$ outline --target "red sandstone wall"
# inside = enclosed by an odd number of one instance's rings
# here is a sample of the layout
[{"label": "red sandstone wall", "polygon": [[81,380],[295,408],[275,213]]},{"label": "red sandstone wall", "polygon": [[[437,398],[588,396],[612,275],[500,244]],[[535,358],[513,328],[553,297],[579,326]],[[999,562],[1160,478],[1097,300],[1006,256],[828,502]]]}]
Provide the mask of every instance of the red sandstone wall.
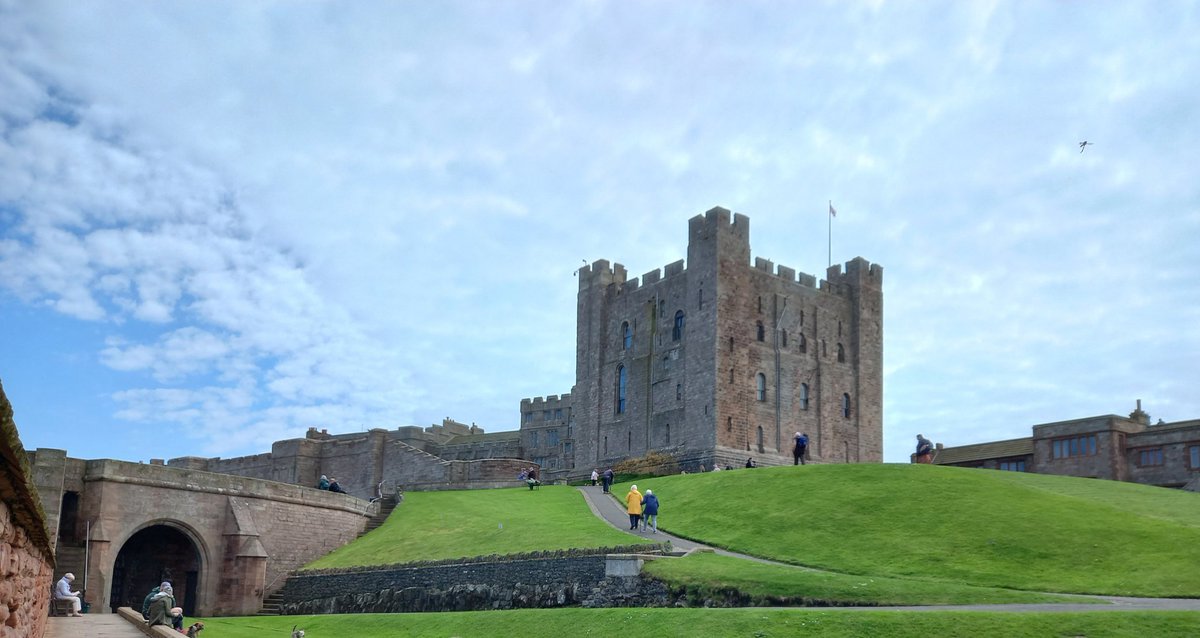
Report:
[{"label": "red sandstone wall", "polygon": [[13,411],[0,386],[0,638],[40,638],[44,632],[53,568],[53,554],[38,496],[28,470],[28,463],[13,420]]}]

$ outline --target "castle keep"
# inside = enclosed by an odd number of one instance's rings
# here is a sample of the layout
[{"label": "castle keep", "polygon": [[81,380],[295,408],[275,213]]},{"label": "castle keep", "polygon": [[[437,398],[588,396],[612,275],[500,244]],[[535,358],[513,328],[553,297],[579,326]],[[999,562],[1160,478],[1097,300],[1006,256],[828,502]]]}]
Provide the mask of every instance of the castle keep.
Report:
[{"label": "castle keep", "polygon": [[624,266],[600,259],[580,270],[577,303],[576,384],[571,394],[522,400],[521,448],[543,467],[576,475],[650,452],[667,453],[692,470],[715,463],[741,465],[751,456],[761,465],[789,463],[794,433],[808,433],[810,458],[817,462],[879,462],[882,457],[882,268],[861,258],[828,269],[825,281],[758,257],[751,263],[748,217],[719,208],[690,219],[687,258],[630,279]]}]

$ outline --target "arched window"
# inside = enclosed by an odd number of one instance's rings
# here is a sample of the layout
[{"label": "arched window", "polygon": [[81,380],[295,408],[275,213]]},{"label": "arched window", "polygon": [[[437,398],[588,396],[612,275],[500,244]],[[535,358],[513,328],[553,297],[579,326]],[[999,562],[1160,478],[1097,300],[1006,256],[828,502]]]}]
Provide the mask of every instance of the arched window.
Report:
[{"label": "arched window", "polygon": [[837,362],[846,362],[845,352],[845,348],[841,343],[837,343]]},{"label": "arched window", "polygon": [[677,383],[676,388],[676,397],[677,401],[682,399],[682,385],[681,383]]},{"label": "arched window", "polygon": [[788,335],[786,330],[781,330],[781,347],[786,348],[788,344]]},{"label": "arched window", "polygon": [[850,418],[851,414],[851,402],[850,395],[844,392],[842,399],[842,413],[844,418]]},{"label": "arched window", "polygon": [[756,340],[760,342],[765,341],[765,331],[763,323],[759,320],[756,324]]},{"label": "arched window", "polygon": [[766,401],[766,379],[764,373],[758,373],[756,376],[756,396],[758,401]]},{"label": "arched window", "polygon": [[809,410],[809,387],[807,383],[802,383],[800,387],[800,394],[799,399],[801,410]]},{"label": "arched window", "polygon": [[764,431],[762,426],[758,426],[756,435],[757,449],[761,454],[764,450]]},{"label": "arched window", "polygon": [[627,321],[622,324],[623,345],[623,349],[627,350],[631,349],[632,345],[633,333],[630,325]]},{"label": "arched window", "polygon": [[807,341],[802,332],[799,336],[798,347],[800,353],[807,353]]},{"label": "arched window", "polygon": [[626,404],[627,378],[626,368],[618,365],[617,374],[616,414],[621,414],[625,412]]},{"label": "arched window", "polygon": [[685,322],[685,316],[683,311],[680,310],[675,313],[674,324],[672,334],[672,341],[680,341],[684,330]]}]

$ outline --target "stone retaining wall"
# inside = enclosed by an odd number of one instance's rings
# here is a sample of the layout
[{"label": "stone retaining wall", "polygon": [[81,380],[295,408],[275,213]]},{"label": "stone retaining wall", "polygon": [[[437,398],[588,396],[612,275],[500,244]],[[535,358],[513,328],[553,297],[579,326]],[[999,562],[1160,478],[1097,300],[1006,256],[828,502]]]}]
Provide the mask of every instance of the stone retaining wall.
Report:
[{"label": "stone retaining wall", "polygon": [[53,550],[40,501],[29,470],[29,464],[15,426],[12,408],[0,386],[0,638],[39,638],[43,634],[47,615],[53,570]]},{"label": "stone retaining wall", "polygon": [[605,580],[607,555],[613,552],[660,551],[660,546],[639,546],[597,550],[570,550],[511,557],[487,557],[466,561],[429,563],[366,569],[328,570],[292,575],[284,587],[282,609],[285,614],[420,612],[559,607],[586,604]]}]

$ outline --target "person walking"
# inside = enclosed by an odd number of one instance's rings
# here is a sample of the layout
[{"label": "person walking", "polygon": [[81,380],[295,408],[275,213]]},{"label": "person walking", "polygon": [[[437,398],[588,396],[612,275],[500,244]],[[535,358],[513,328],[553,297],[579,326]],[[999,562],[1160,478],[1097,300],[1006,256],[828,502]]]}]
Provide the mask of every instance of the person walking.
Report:
[{"label": "person walking", "polygon": [[66,600],[71,602],[73,610],[70,616],[77,617],[81,617],[81,597],[80,592],[71,590],[71,586],[75,578],[73,573],[67,573],[57,582],[54,594],[55,599],[60,600]]},{"label": "person walking", "polygon": [[599,478],[598,470],[594,468],[591,474],[591,484],[593,487],[596,486]]},{"label": "person walking", "polygon": [[642,494],[639,492],[636,484],[631,486],[629,492],[626,497],[627,510],[630,520],[630,531],[637,531],[642,512]]},{"label": "person walking", "polygon": [[603,474],[603,493],[609,493],[614,480],[614,474],[612,469],[608,467]]},{"label": "person walking", "polygon": [[643,528],[652,527],[652,533],[657,533],[657,517],[659,506],[659,502],[657,497],[652,490],[647,489],[642,500],[642,506]]},{"label": "person walking", "polygon": [[808,438],[806,433],[797,432],[795,436],[794,457],[794,465],[801,465],[805,464],[805,459],[808,443]]}]

